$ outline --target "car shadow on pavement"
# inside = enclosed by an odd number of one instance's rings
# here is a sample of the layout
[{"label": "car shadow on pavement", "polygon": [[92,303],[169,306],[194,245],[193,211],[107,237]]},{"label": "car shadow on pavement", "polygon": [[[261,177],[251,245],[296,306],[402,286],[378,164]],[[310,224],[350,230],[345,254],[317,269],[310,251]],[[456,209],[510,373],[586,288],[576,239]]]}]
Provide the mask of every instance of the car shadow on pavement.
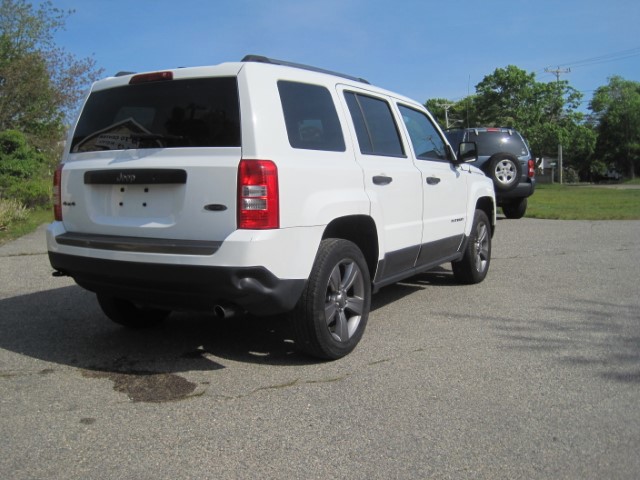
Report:
[{"label": "car shadow on pavement", "polygon": [[[147,329],[127,329],[112,322],[101,311],[94,294],[74,285],[18,296],[0,299],[0,348],[52,364],[57,364],[78,369],[86,378],[106,378],[113,382],[114,390],[125,393],[134,401],[157,402],[181,400],[198,394],[198,385],[185,379],[180,373],[215,371],[227,368],[233,362],[281,366],[314,365],[321,361],[296,352],[286,315],[261,317],[241,315],[223,320],[211,314],[187,312],[174,312],[160,325]],[[445,285],[452,283],[445,272],[436,271],[414,277],[404,282],[386,287],[373,297],[371,312],[434,284]],[[0,376],[13,376],[9,366],[9,371],[0,369]],[[39,373],[46,374],[54,370],[48,366]]]},{"label": "car shadow on pavement", "polygon": [[423,289],[430,286],[454,286],[459,285],[455,280],[451,270],[441,267],[437,267],[427,272],[418,274],[388,286],[382,288],[372,297],[371,310],[373,312],[390,304],[399,301],[403,298]]},{"label": "car shadow on pavement", "polygon": [[[101,311],[94,294],[73,285],[0,300],[0,347],[15,352],[46,361],[91,370],[120,372],[127,371],[153,371],[174,372],[198,370],[212,370],[224,368],[214,357],[241,362],[276,365],[302,365],[318,363],[318,360],[296,352],[286,315],[263,317],[244,315],[223,319],[207,313],[174,312],[161,325],[147,329],[127,329],[112,322]],[[373,311],[412,294],[428,285],[445,285],[454,284],[450,273],[439,269],[384,288],[373,297],[371,309]]]},{"label": "car shadow on pavement", "polygon": [[295,353],[285,317],[255,317],[242,315],[227,319],[220,319],[211,314],[174,312],[162,325],[148,329],[127,329],[112,322],[102,313],[93,294],[74,285],[0,300],[0,309],[3,313],[0,323],[0,348],[50,362],[91,370],[120,372],[131,371],[151,371],[174,372],[200,370],[214,370],[224,368],[214,357],[220,357],[236,361],[279,365],[316,364],[317,360]]}]

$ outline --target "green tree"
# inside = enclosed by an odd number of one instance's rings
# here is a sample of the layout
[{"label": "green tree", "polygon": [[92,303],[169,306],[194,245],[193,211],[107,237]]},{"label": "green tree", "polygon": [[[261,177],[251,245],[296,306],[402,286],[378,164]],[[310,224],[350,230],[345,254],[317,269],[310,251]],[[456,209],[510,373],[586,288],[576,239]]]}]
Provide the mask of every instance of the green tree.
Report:
[{"label": "green tree", "polygon": [[426,101],[424,105],[438,122],[442,128],[446,128],[445,117],[445,110],[444,105],[449,104],[448,100],[441,98],[433,98]]},{"label": "green tree", "polygon": [[474,96],[469,96],[457,101],[450,101],[442,98],[430,99],[425,102],[425,106],[432,114],[443,128],[459,128],[464,127],[470,124],[475,125],[476,117]]},{"label": "green tree", "polygon": [[485,126],[511,126],[521,130],[535,122],[535,117],[540,113],[533,107],[536,103],[536,89],[535,74],[530,74],[510,64],[505,68],[495,70],[492,74],[488,75],[475,87],[477,96],[476,103],[479,117],[478,121]]},{"label": "green tree", "polygon": [[611,77],[608,84],[597,89],[590,103],[590,108],[595,114],[598,137],[596,148],[596,157],[607,165],[614,166],[631,178],[635,178],[640,170],[640,82],[626,80],[618,76]]},{"label": "green tree", "polygon": [[556,155],[558,142],[568,147],[572,140],[572,135],[583,120],[582,114],[576,111],[583,95],[570,86],[567,81],[545,83],[536,81],[534,73],[528,73],[511,64],[505,68],[497,69],[491,74],[485,77],[476,87],[477,98],[476,102],[480,122],[487,126],[512,126],[526,135],[534,151],[539,155]]},{"label": "green tree", "polygon": [[65,21],[72,12],[54,8],[49,0],[35,8],[24,0],[0,0],[0,131],[12,129],[24,132],[32,143],[42,150],[52,151],[61,139],[65,120],[76,108],[84,90],[102,71],[95,69],[95,61],[91,58],[79,59],[55,45],[54,34],[64,27]]}]

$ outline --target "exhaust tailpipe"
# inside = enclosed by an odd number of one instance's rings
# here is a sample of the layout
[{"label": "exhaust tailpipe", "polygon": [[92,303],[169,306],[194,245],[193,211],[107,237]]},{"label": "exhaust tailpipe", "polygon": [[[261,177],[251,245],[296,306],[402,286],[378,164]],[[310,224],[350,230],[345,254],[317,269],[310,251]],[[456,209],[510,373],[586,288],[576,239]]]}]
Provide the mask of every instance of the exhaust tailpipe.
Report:
[{"label": "exhaust tailpipe", "polygon": [[231,305],[224,305],[221,304],[214,306],[213,311],[216,317],[226,319],[234,317],[240,314],[241,310],[235,306]]}]

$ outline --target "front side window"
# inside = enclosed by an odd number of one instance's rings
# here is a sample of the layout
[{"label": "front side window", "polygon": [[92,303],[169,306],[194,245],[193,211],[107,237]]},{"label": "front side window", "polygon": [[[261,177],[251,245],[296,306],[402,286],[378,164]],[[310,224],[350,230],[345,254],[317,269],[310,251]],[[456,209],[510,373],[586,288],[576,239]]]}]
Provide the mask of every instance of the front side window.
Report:
[{"label": "front side window", "polygon": [[342,152],[346,150],[342,130],[331,94],[325,87],[321,86],[288,81],[278,81],[278,88],[284,115],[289,142],[292,148]]},{"label": "front side window", "polygon": [[399,108],[413,146],[415,154],[418,159],[428,160],[447,161],[447,155],[445,143],[430,119],[423,112],[401,105],[400,104]]},{"label": "front side window", "polygon": [[84,107],[75,130],[71,148],[71,153],[110,150],[156,148],[201,147],[240,147],[240,119],[237,82],[235,76],[150,82],[129,85],[92,92]]},{"label": "front side window", "polygon": [[355,128],[361,153],[365,154],[404,157],[405,155],[397,127],[388,103],[381,99],[351,92],[345,92],[345,97]]}]

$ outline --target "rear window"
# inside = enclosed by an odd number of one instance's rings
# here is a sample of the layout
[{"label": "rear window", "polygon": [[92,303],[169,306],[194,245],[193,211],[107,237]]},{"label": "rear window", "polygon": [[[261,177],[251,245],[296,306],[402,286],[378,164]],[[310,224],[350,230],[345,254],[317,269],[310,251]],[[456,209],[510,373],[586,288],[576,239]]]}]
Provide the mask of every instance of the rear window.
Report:
[{"label": "rear window", "polygon": [[524,156],[528,154],[527,149],[520,136],[516,133],[509,134],[508,132],[492,131],[477,131],[469,131],[467,141],[476,142],[478,154],[478,156],[490,156],[498,152],[506,152],[518,156]]},{"label": "rear window", "polygon": [[240,147],[240,120],[237,82],[235,77],[217,77],[153,82],[131,85],[93,92],[85,104],[73,137],[71,148],[71,153],[110,150],[160,148],[201,147]]}]

